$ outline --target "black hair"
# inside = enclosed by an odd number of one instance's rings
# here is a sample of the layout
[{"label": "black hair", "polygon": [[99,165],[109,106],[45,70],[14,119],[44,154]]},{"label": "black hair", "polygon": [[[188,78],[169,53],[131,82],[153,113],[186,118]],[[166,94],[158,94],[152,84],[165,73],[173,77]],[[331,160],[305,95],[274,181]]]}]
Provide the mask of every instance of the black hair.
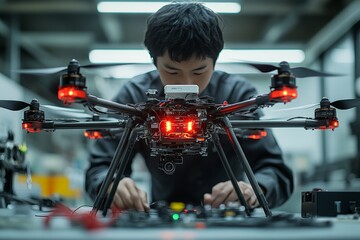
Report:
[{"label": "black hair", "polygon": [[147,23],[147,27],[144,42],[156,66],[156,58],[163,55],[167,50],[171,60],[178,62],[188,60],[194,55],[200,59],[210,57],[215,63],[224,45],[222,30],[222,20],[220,16],[200,3],[192,2],[185,2],[181,3],[172,3],[164,6],[148,18]]}]

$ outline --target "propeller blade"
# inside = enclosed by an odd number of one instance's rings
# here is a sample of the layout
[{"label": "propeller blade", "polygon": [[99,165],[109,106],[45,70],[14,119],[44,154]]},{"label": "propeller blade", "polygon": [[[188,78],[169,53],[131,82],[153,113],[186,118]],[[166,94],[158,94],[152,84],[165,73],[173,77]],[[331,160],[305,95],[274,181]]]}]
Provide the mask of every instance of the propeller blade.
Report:
[{"label": "propeller blade", "polygon": [[96,68],[111,67],[120,66],[133,64],[135,63],[108,63],[104,64],[91,64],[80,66],[80,68],[92,69]]},{"label": "propeller blade", "polygon": [[34,69],[25,69],[15,70],[13,71],[22,74],[40,75],[54,74],[62,72],[67,70],[67,67],[54,67],[56,68],[52,68]]},{"label": "propeller blade", "polygon": [[[41,69],[25,69],[15,70],[13,71],[21,74],[40,75],[46,75],[57,74],[62,72],[66,72],[68,68],[68,66],[64,67],[45,68]],[[92,69],[110,67],[121,66],[126,65],[133,64],[135,63],[108,63],[104,64],[90,64],[81,66],[81,65],[78,67],[85,69]]]},{"label": "propeller blade", "polygon": [[50,111],[51,113],[51,114],[64,117],[81,118],[81,119],[88,118],[92,118],[92,115],[85,112],[84,110],[80,109],[67,108],[50,105],[42,105],[40,106]]},{"label": "propeller blade", "polygon": [[267,111],[270,112],[277,112],[290,111],[303,110],[312,108],[316,106],[318,106],[321,104],[317,103],[315,104],[311,104],[295,107],[291,108],[275,109],[274,111],[274,109]]},{"label": "propeller blade", "polygon": [[10,100],[0,100],[0,107],[10,110],[15,111],[21,110],[29,106],[30,106],[30,104],[22,101]]},{"label": "propeller blade", "polygon": [[312,77],[321,76],[327,77],[325,76],[342,76],[338,74],[328,73],[322,72],[310,69],[302,67],[297,67],[295,68],[291,68],[291,71],[295,77],[300,78]]},{"label": "propeller blade", "polygon": [[267,64],[250,63],[245,63],[243,64],[249,65],[259,70],[260,71],[265,73],[273,71],[278,69],[279,68],[273,65]]},{"label": "propeller blade", "polygon": [[308,68],[300,67],[290,68],[288,63],[284,61],[279,64],[279,67],[272,65],[268,64],[254,63],[245,63],[243,64],[249,65],[257,69],[262,72],[267,73],[276,70],[280,73],[285,72],[291,72],[294,76],[298,78],[313,77],[319,76],[322,77],[338,76],[342,76],[341,74],[327,73],[314,70]]},{"label": "propeller blade", "polygon": [[84,113],[84,110],[79,109],[67,108],[61,107],[50,105],[42,105],[40,106],[50,110],[57,111],[75,112],[78,113]]},{"label": "propeller blade", "polygon": [[53,115],[55,116],[71,118],[78,119],[92,119],[93,116],[91,114],[76,112],[59,111],[55,111],[57,112],[52,112],[48,115],[54,116]]},{"label": "propeller blade", "polygon": [[351,108],[360,106],[360,98],[355,98],[357,99],[350,99],[338,100],[331,103],[331,107],[332,106],[338,109],[343,110],[349,109]]}]

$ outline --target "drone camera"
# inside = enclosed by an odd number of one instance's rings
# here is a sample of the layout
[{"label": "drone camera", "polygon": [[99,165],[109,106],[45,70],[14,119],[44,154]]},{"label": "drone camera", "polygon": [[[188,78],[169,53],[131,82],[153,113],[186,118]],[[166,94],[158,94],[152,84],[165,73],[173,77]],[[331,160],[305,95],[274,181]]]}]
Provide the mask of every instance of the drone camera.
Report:
[{"label": "drone camera", "polygon": [[174,155],[170,157],[162,156],[159,162],[158,168],[168,175],[172,175],[175,172],[176,168],[176,164],[182,164],[183,162],[183,157],[179,155]]}]

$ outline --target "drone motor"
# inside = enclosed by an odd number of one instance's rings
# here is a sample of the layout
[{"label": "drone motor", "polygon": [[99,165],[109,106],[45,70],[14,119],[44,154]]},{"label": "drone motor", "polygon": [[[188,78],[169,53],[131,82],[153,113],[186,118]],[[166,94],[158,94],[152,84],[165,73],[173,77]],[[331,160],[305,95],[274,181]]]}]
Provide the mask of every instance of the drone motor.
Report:
[{"label": "drone motor", "polygon": [[22,125],[22,128],[28,132],[32,132],[32,133],[36,132],[40,132],[42,127],[41,127],[43,122],[45,121],[45,116],[44,111],[43,111],[39,109],[40,105],[38,101],[39,100],[33,99],[30,104],[30,109],[24,112],[24,117]]},{"label": "drone motor", "polygon": [[316,109],[315,110],[315,119],[320,120],[326,120],[326,124],[318,128],[321,129],[331,129],[333,130],[339,126],[339,123],[336,114],[336,109],[331,107],[331,104],[328,98],[323,98],[320,103],[320,107]]},{"label": "drone motor", "polygon": [[86,99],[87,95],[86,78],[82,75],[80,73],[80,66],[78,61],[76,60],[72,60],[69,64],[67,69],[67,73],[62,75],[60,78],[60,83],[58,93],[58,99],[62,101],[66,104],[70,104],[76,102],[82,102]]},{"label": "drone motor", "polygon": [[274,101],[278,101],[286,103],[289,102],[294,99],[297,98],[297,91],[296,80],[295,76],[291,73],[289,65],[287,62],[282,62],[280,63],[280,67],[278,70],[279,73],[271,77],[270,95],[270,99]]}]

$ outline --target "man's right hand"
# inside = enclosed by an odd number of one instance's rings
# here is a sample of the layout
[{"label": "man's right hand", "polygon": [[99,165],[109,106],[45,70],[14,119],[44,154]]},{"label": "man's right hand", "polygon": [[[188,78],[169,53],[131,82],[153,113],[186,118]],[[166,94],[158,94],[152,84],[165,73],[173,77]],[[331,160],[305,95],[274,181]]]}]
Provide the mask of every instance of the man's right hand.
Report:
[{"label": "man's right hand", "polygon": [[[124,210],[128,210],[147,211],[150,209],[149,205],[147,202],[147,193],[137,187],[134,181],[130,178],[125,177],[118,184],[116,192],[114,196],[113,203],[116,207],[121,209]],[[112,185],[111,185],[109,189],[109,193],[111,191]]]}]

